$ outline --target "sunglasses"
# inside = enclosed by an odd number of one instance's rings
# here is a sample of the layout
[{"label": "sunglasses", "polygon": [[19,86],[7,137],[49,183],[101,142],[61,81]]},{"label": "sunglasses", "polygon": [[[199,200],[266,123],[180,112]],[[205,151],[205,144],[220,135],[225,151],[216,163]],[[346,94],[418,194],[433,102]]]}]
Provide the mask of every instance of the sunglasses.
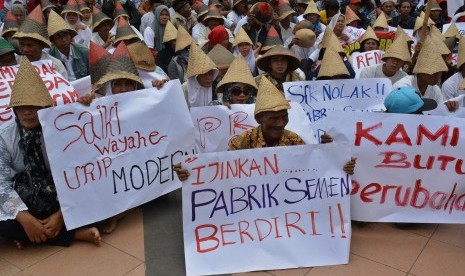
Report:
[{"label": "sunglasses", "polygon": [[246,96],[248,96],[252,94],[254,90],[253,88],[248,86],[243,89],[242,88],[237,86],[234,86],[230,88],[230,91],[231,95],[236,96],[241,96],[239,95],[244,94]]}]

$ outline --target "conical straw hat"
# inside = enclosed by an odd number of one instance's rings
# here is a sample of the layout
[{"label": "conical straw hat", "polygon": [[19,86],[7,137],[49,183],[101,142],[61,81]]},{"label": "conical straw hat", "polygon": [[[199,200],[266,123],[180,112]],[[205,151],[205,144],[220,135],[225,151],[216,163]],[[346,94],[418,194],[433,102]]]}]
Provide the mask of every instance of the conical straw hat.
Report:
[{"label": "conical straw hat", "polygon": [[445,38],[454,37],[457,39],[460,39],[461,36],[459,31],[455,23],[453,22],[452,22],[449,27],[444,34],[444,36]]},{"label": "conical straw hat", "polygon": [[[289,4],[284,4],[282,5],[278,5],[279,9],[278,7],[279,15],[279,19],[283,19],[289,16],[290,15],[295,15],[296,13],[291,7]],[[282,3],[284,2],[279,2]]]},{"label": "conical straw hat", "polygon": [[267,72],[271,69],[269,68],[271,57],[276,56],[284,56],[288,58],[288,71],[293,71],[297,69],[299,67],[300,63],[299,59],[295,56],[293,52],[281,45],[277,45],[256,60],[256,64],[259,69],[263,71]]},{"label": "conical straw hat", "polygon": [[77,0],[77,1],[80,11],[87,10],[85,9],[90,10],[92,9],[82,0]]},{"label": "conical straw hat", "polygon": [[323,34],[322,40],[320,41],[319,45],[318,45],[320,49],[326,48],[327,44],[330,39],[330,38],[333,33],[333,31],[331,27],[329,26],[327,26]]},{"label": "conical straw hat", "polygon": [[59,15],[53,10],[51,10],[48,19],[48,24],[47,28],[49,37],[51,37],[57,33],[63,31],[68,31],[71,35],[73,37],[77,35],[77,32],[69,26],[69,24]]},{"label": "conical straw hat", "polygon": [[313,47],[316,41],[316,37],[315,33],[312,30],[304,28],[299,30],[295,33],[295,44],[303,48],[309,48]]},{"label": "conical straw hat", "polygon": [[430,36],[427,36],[419,54],[417,61],[413,70],[414,74],[422,73],[427,74],[434,74],[438,72],[444,72],[449,70],[444,60]]},{"label": "conical straw hat", "polygon": [[431,11],[442,11],[442,10],[437,1],[433,0],[431,0]]},{"label": "conical straw hat", "polygon": [[400,35],[399,37],[395,39],[388,49],[385,52],[382,59],[384,61],[388,58],[396,58],[408,63],[412,63],[411,57],[408,46],[408,43],[406,39],[406,35]]},{"label": "conical straw hat", "polygon": [[93,6],[92,15],[93,23],[92,30],[95,31],[95,30],[102,22],[106,21],[110,21],[114,22],[114,21],[99,9],[95,6]]},{"label": "conical straw hat", "polygon": [[233,61],[230,66],[228,70],[222,79],[218,84],[216,90],[218,93],[222,93],[225,84],[234,83],[238,83],[236,82],[248,84],[252,86],[256,89],[258,89],[256,83],[245,60],[242,55],[238,55]]},{"label": "conical straw hat", "polygon": [[194,2],[199,4],[195,7],[195,11],[197,15],[197,19],[200,23],[201,22],[204,20],[204,16],[206,16],[209,10],[208,6],[203,3],[203,2],[198,1]]},{"label": "conical straw hat", "polygon": [[211,70],[216,68],[215,64],[201,49],[197,44],[193,41],[190,46],[188,65],[187,72],[187,76],[188,78],[202,74],[204,74]]},{"label": "conical straw hat", "polygon": [[437,51],[438,52],[442,55],[447,55],[451,53],[451,52],[447,46],[444,42],[444,41],[440,36],[433,34],[435,33],[430,33],[429,38],[430,36],[431,41],[436,45]]},{"label": "conical straw hat", "polygon": [[177,30],[173,24],[169,21],[167,21],[167,25],[166,23],[163,39],[163,43],[165,43],[176,39],[177,37]]},{"label": "conical straw hat", "polygon": [[1,36],[5,36],[3,35],[9,32],[15,32],[18,30],[18,26],[16,20],[16,19],[13,15],[9,9],[4,19],[4,22]]},{"label": "conical straw hat", "polygon": [[52,3],[48,0],[41,0],[40,2],[41,8],[42,6],[42,11],[44,11],[49,8],[53,8],[53,9],[57,10],[57,6]]},{"label": "conical straw hat", "polygon": [[49,41],[45,19],[41,10],[41,6],[39,4],[27,17],[16,33],[14,34],[13,38],[32,38],[40,41],[44,43],[48,47],[52,46],[50,41]]},{"label": "conical straw hat", "polygon": [[[425,13],[423,12],[419,15],[421,16],[416,17],[415,23],[413,31],[414,33],[422,27]],[[435,24],[434,21],[432,21],[429,17],[427,25],[430,26]]]},{"label": "conical straw hat", "polygon": [[151,72],[155,71],[156,67],[155,61],[154,57],[149,49],[146,44],[141,41],[139,41],[131,44],[128,46],[128,50],[132,60],[137,69],[143,70],[146,71]]},{"label": "conical straw hat", "polygon": [[107,82],[119,79],[129,79],[137,82],[140,87],[143,87],[143,83],[134,64],[131,59],[128,49],[125,43],[121,41],[118,45],[116,49],[110,58],[106,72],[97,83],[97,87],[104,86]]},{"label": "conical straw hat", "polygon": [[260,84],[258,89],[255,107],[254,115],[256,116],[260,113],[268,111],[277,111],[286,110],[291,108],[289,102],[285,99],[284,94],[277,89],[266,77],[261,77]]},{"label": "conical straw hat", "polygon": [[261,49],[261,51],[265,51],[269,50],[275,46],[278,45],[282,45],[283,43],[277,31],[274,27],[275,26],[270,26],[265,40]]},{"label": "conical straw hat", "polygon": [[181,26],[179,26],[177,30],[177,35],[175,52],[177,52],[184,49],[190,45],[194,41],[191,35]]},{"label": "conical straw hat", "polygon": [[252,41],[245,31],[242,27],[239,27],[239,29],[236,35],[233,44],[233,48],[241,43],[246,43],[252,45],[253,45],[253,43]]},{"label": "conical straw hat", "polygon": [[67,13],[71,13],[70,12],[78,14],[82,16],[82,13],[80,12],[80,8],[76,0],[68,0],[67,4],[64,7],[63,12],[62,10],[61,14]]},{"label": "conical straw hat", "polygon": [[346,18],[345,21],[346,24],[349,24],[354,21],[360,21],[360,19],[354,11],[348,6],[346,6],[345,17]]},{"label": "conical straw hat", "polygon": [[217,68],[220,69],[227,69],[233,61],[234,59],[234,55],[228,50],[223,46],[219,44],[218,44],[207,54],[214,63],[215,63]]},{"label": "conical straw hat", "polygon": [[203,22],[205,22],[209,19],[214,18],[212,19],[217,19],[224,20],[223,16],[221,14],[219,9],[213,4],[209,6],[208,11],[206,15],[203,20]]},{"label": "conical straw hat", "polygon": [[397,25],[397,29],[395,34],[395,38],[396,40],[399,36],[404,35],[408,43],[409,42],[414,42],[412,38],[404,31],[402,27],[398,26]]},{"label": "conical straw hat", "polygon": [[445,39],[445,37],[439,29],[434,25],[432,25],[431,28],[430,34],[431,34],[438,38],[442,41],[446,40]]},{"label": "conical straw hat", "polygon": [[90,77],[92,86],[94,91],[98,89],[96,86],[98,82],[105,73],[111,56],[109,52],[99,45],[92,41],[90,41],[89,50],[89,61]]},{"label": "conical straw hat", "polygon": [[118,0],[115,0],[115,7],[113,19],[116,20],[118,17],[123,16],[129,17],[128,14],[121,4]]},{"label": "conical straw hat", "polygon": [[377,27],[385,29],[388,29],[389,27],[387,21],[387,19],[384,13],[385,12],[381,12],[379,16],[377,18],[374,24],[373,25],[373,29],[377,28]]},{"label": "conical straw hat", "polygon": [[379,42],[379,38],[376,35],[376,34],[373,29],[372,29],[370,25],[366,30],[362,37],[361,36],[360,42],[362,42],[368,39],[372,39]]},{"label": "conical straw hat", "polygon": [[135,38],[139,39],[139,37],[134,31],[131,27],[128,22],[125,18],[119,17],[118,19],[118,23],[115,37],[114,41],[114,45],[121,41],[125,40],[129,40]]},{"label": "conical straw hat", "polygon": [[[27,57],[23,56],[22,60],[13,85],[10,100],[9,107],[28,106],[44,107],[51,106],[53,103],[52,97],[50,95],[47,88],[42,79]],[[33,87],[35,89],[30,89]]]},{"label": "conical straw hat", "polygon": [[457,68],[460,68],[465,62],[465,37],[461,36],[463,37],[460,37],[458,48],[457,66]]},{"label": "conical straw hat", "polygon": [[331,32],[330,36],[329,34],[329,39],[328,39],[324,48],[331,48],[334,50],[339,53],[345,53],[345,51],[343,47],[342,47],[338,38],[337,37],[334,33],[335,32]]},{"label": "conical straw hat", "polygon": [[327,48],[324,55],[323,59],[321,63],[320,68],[318,75],[318,79],[324,77],[332,77],[336,76],[343,75],[349,76],[350,74],[341,57],[339,53],[335,51],[331,48]]},{"label": "conical straw hat", "polygon": [[320,13],[315,2],[312,0],[311,1],[310,0],[306,9],[303,14],[304,16],[308,14],[315,14],[319,15]]}]

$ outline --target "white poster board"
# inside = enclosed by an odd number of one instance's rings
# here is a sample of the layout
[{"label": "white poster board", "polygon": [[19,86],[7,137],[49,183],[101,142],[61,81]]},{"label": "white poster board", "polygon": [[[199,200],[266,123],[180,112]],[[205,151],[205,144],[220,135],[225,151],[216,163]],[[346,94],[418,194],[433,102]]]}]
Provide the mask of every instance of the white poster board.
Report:
[{"label": "white poster board", "polygon": [[325,144],[267,148],[202,154],[187,159],[182,165],[190,171],[190,176],[183,184],[183,207],[184,243],[187,275],[205,275],[329,265],[348,263],[351,232],[350,221],[350,177],[342,171],[342,167],[350,158],[348,145]]},{"label": "white poster board", "polygon": [[163,90],[156,91],[149,89],[110,96],[95,99],[90,106],[76,104],[60,106],[39,111],[47,152],[56,186],[60,203],[67,229],[72,229],[102,220],[144,203],[179,188],[181,184],[171,166],[180,162],[182,157],[193,153],[194,141],[193,127],[179,81],[175,80],[165,84]]},{"label": "white poster board", "polygon": [[463,149],[465,145],[465,120],[460,118],[436,116],[404,114],[345,112],[334,112],[328,119],[330,123],[328,131],[336,142],[349,142],[352,148],[352,155],[358,157],[353,182],[353,189],[351,193],[351,216],[353,220],[385,222],[446,223],[465,223],[465,185],[464,181],[465,169]]},{"label": "white poster board", "polygon": [[361,52],[356,52],[352,53],[350,57],[350,61],[354,70],[356,74],[355,78],[358,79],[363,68],[383,63],[382,58],[384,54],[384,52],[380,50],[371,50],[373,51]]}]

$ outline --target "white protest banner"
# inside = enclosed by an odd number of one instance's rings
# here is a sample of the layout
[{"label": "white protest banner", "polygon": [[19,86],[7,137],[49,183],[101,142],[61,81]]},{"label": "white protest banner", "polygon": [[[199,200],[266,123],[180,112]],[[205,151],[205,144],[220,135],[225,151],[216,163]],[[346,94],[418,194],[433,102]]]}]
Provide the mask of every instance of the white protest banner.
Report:
[{"label": "white protest banner", "polygon": [[287,99],[300,103],[306,114],[308,119],[312,122],[312,126],[318,139],[326,128],[326,117],[335,110],[352,111],[373,111],[384,110],[384,99],[392,90],[392,84],[390,80],[386,78],[372,78],[370,79],[355,79],[333,80],[304,81],[302,82],[288,82],[283,84],[284,91]]},{"label": "white protest banner", "polygon": [[71,81],[71,85],[72,85],[79,96],[83,96],[91,92],[92,90],[92,88],[90,76],[86,76],[86,77],[73,81]]},{"label": "white protest banner", "polygon": [[380,50],[371,50],[373,51],[361,52],[356,52],[352,53],[350,57],[350,61],[354,70],[356,74],[355,78],[358,79],[360,75],[360,73],[363,68],[383,63],[381,59],[384,54],[384,52]]},{"label": "white protest banner", "polygon": [[193,127],[179,81],[175,80],[165,84],[162,90],[149,89],[103,97],[95,99],[90,106],[77,104],[59,106],[39,111],[39,116],[43,129],[47,152],[60,203],[67,229],[72,229],[102,220],[149,201],[180,187],[181,183],[172,169],[172,165],[181,161],[184,155],[192,154],[194,146],[194,134]]},{"label": "white protest banner", "polygon": [[327,130],[335,142],[348,141],[352,147],[352,155],[358,158],[352,184],[351,201],[351,218],[355,220],[387,222],[444,223],[465,223],[465,168],[463,150],[465,146],[465,119],[450,117],[446,120],[441,116],[379,113],[345,112],[334,112],[328,117],[331,127]]},{"label": "white protest banner", "polygon": [[351,232],[350,223],[350,177],[342,171],[342,166],[350,159],[349,146],[332,143],[323,145],[309,145],[267,148],[214,153],[200,154],[187,159],[182,165],[189,170],[190,176],[183,184],[183,225],[186,268],[186,275],[205,275],[276,269],[330,265],[348,263]]},{"label": "white protest banner", "polygon": [[447,4],[448,16],[452,18],[455,14],[458,9],[463,5],[464,5],[465,1],[463,0],[454,0],[452,1],[447,1]]},{"label": "white protest banner", "polygon": [[[247,130],[259,126],[254,117],[254,112],[255,104],[245,104],[243,105],[233,104],[230,109],[224,106],[216,106],[194,107],[190,111],[195,130],[196,147],[199,152],[214,152],[225,151],[228,149],[230,140]],[[289,109],[289,123],[285,128],[296,133],[308,144],[313,144],[317,143],[316,139],[311,126],[300,104],[291,101],[291,109]]]},{"label": "white protest banner", "polygon": [[[153,87],[152,82],[154,80],[160,80],[168,78],[166,75],[162,75],[159,71],[153,71],[150,72],[138,69],[138,72],[144,85],[144,87],[149,88]],[[160,69],[160,70],[162,69],[157,67],[157,70]]]},{"label": "white protest banner", "polygon": [[[66,80],[56,71],[55,66],[50,60],[40,60],[40,61],[31,62],[33,66],[42,78],[53,99],[55,105],[61,105],[75,102],[79,95],[70,84],[67,80]],[[0,67],[0,125],[1,125],[14,119],[13,109],[7,109],[10,101],[11,92],[16,75],[19,68],[19,64],[14,66],[8,66]]]}]

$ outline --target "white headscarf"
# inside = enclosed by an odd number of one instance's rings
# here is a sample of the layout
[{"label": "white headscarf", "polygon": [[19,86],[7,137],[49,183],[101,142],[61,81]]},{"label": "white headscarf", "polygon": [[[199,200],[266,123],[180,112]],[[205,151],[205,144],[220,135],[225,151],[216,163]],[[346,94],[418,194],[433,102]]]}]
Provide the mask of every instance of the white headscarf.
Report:
[{"label": "white headscarf", "polygon": [[[244,58],[253,76],[255,74],[256,68],[256,61],[254,53],[253,48],[251,48],[248,55],[245,57]],[[233,51],[233,55],[236,57],[241,54],[239,51],[237,46],[235,46]]]},{"label": "white headscarf", "polygon": [[[208,106],[212,100],[212,86],[204,87],[199,84],[197,80],[197,76],[194,76],[187,79],[187,89],[188,103],[189,107],[193,107]],[[214,73],[213,79],[216,79],[219,73],[219,70],[215,68]]]}]

